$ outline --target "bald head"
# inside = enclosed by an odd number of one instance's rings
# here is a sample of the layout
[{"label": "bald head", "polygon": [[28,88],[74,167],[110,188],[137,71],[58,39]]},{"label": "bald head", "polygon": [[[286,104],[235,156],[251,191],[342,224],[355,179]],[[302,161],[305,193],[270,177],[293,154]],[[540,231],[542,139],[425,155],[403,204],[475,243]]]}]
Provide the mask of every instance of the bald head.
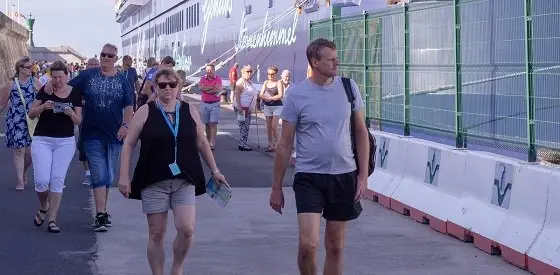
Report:
[{"label": "bald head", "polygon": [[100,66],[100,63],[98,59],[96,58],[91,58],[87,61],[86,68],[87,69],[98,67]]}]

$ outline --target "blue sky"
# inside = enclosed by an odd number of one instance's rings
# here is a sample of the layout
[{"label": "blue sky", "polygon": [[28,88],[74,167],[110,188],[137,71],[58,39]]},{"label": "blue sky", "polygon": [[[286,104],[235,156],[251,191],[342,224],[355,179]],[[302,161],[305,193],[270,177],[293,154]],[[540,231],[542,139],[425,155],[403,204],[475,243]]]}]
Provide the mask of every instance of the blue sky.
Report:
[{"label": "blue sky", "polygon": [[[116,23],[114,10],[115,0],[20,0],[20,9],[22,14],[29,15],[30,12],[36,20],[34,27],[34,41],[36,46],[43,46],[48,47],[53,46],[68,45],[74,48],[83,55],[87,57],[91,57],[100,52],[102,45],[108,42],[116,45],[120,48],[120,24]],[[5,13],[5,1],[0,1],[0,9]],[[9,0],[13,3],[17,5],[17,0]]]}]

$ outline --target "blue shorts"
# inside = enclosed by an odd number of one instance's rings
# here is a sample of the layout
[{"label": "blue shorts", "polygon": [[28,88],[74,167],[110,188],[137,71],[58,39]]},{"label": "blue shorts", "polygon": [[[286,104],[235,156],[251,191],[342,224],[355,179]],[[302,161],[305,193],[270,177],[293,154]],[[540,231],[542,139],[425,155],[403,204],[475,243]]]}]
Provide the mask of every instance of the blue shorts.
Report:
[{"label": "blue shorts", "polygon": [[201,115],[201,119],[204,124],[214,123],[218,123],[220,118],[220,111],[221,105],[220,100],[216,102],[211,103],[207,103],[201,102],[200,105]]},{"label": "blue shorts", "polygon": [[105,141],[97,140],[84,140],[83,145],[85,153],[89,166],[91,174],[91,187],[96,188],[103,187],[110,188],[115,178],[116,170],[119,165],[119,158],[122,146],[122,144],[109,143]]}]

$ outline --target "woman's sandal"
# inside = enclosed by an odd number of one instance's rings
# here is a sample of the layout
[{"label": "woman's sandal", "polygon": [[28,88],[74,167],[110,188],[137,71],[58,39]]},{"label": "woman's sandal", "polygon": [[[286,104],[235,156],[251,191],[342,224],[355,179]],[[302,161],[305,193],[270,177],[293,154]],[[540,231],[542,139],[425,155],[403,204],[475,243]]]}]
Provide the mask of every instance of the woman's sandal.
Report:
[{"label": "woman's sandal", "polygon": [[56,224],[54,221],[50,221],[47,228],[50,233],[60,233],[61,231],[61,230]]},{"label": "woman's sandal", "polygon": [[47,214],[47,210],[45,210],[39,209],[36,214],[35,219],[34,217],[34,222],[35,226],[39,227],[43,224]]}]

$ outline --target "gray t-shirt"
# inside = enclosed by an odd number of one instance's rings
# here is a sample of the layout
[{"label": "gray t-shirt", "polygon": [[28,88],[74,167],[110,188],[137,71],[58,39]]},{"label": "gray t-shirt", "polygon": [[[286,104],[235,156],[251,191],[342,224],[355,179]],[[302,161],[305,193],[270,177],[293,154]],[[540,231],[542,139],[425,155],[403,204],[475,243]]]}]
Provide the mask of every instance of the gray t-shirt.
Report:
[{"label": "gray t-shirt", "polygon": [[[331,174],[341,174],[356,171],[356,165],[351,147],[350,130],[350,104],[345,93],[341,78],[337,76],[329,86],[320,86],[307,79],[290,88],[290,91],[285,98],[281,116],[282,120],[296,124],[296,172]],[[355,101],[355,111],[361,111],[364,105],[357,84],[351,80]]]}]

